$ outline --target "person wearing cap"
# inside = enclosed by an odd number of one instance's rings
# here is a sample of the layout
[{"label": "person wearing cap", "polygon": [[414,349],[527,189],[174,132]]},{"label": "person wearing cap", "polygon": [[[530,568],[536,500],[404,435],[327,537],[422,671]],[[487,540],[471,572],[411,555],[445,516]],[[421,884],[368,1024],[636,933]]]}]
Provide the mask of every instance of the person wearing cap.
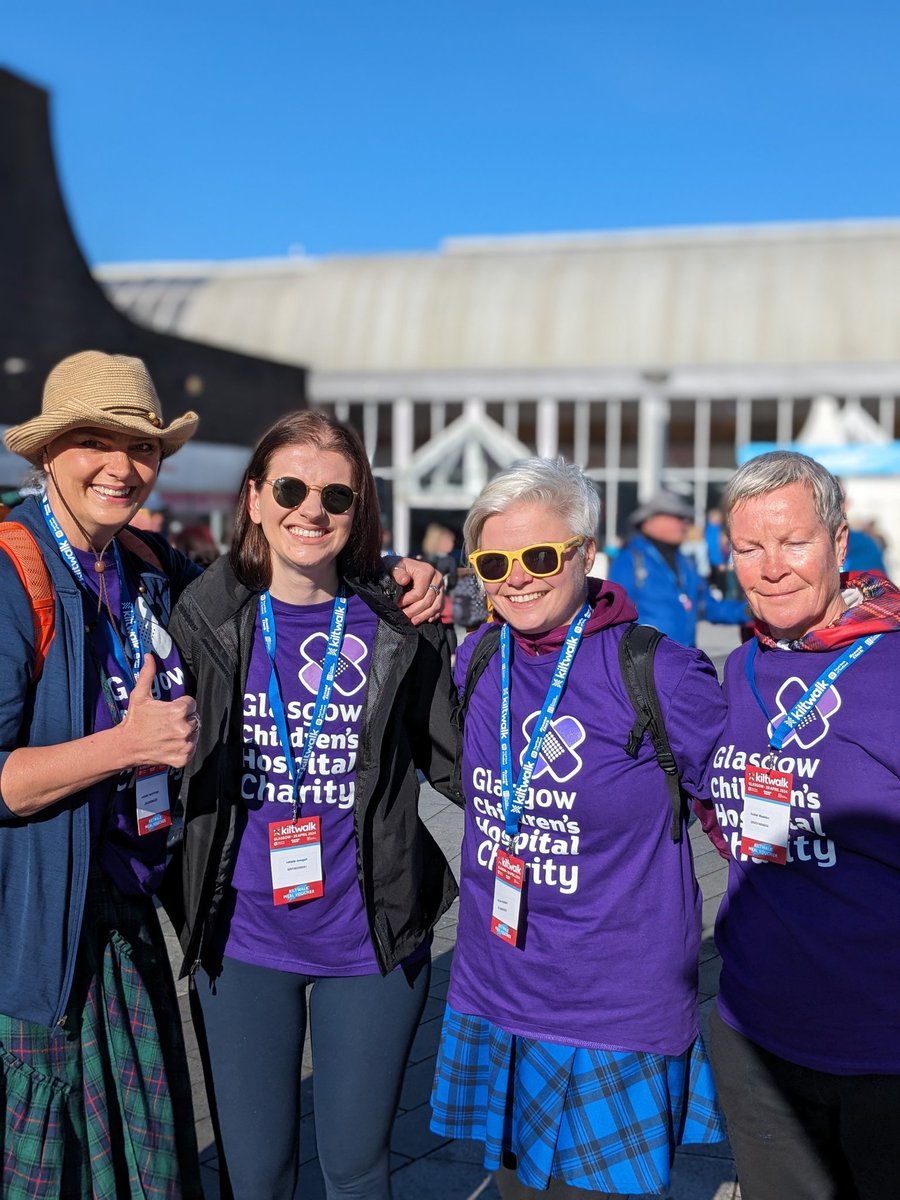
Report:
[{"label": "person wearing cap", "polygon": [[[200,723],[195,701],[185,693],[184,667],[167,628],[172,605],[201,569],[155,534],[127,528],[155,485],[161,461],[192,437],[199,420],[191,411],[166,424],[149,371],[138,358],[90,350],[57,363],[46,380],[40,415],[6,430],[5,446],[45,473],[45,490],[22,501],[12,515],[25,542],[23,552],[45,574],[54,603],[53,636],[41,663],[37,650],[43,644],[33,599],[6,541],[0,559],[0,848],[0,1086],[6,1114],[0,1181],[3,1200],[30,1200],[37,1195],[78,1200],[202,1197],[187,1064],[174,985],[153,901],[163,876],[177,784],[197,745]],[[418,576],[407,611],[439,610],[434,571],[424,564],[406,563]]]},{"label": "person wearing cap", "polygon": [[608,577],[625,589],[637,608],[640,621],[653,626],[677,641],[690,646],[696,645],[697,621],[702,619],[719,624],[742,624],[748,617],[743,601],[723,599],[714,595],[707,581],[701,577],[692,559],[680,550],[693,518],[692,508],[684,499],[672,492],[660,491],[632,512],[629,522],[634,531],[611,563]]}]

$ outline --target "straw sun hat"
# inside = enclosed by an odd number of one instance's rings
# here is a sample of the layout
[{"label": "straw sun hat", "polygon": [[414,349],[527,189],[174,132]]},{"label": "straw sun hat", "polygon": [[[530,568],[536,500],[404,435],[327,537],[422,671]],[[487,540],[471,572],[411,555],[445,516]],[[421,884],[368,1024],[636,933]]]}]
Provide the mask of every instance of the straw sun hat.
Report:
[{"label": "straw sun hat", "polygon": [[164,458],[178,450],[196,431],[199,417],[191,410],[164,427],[160,402],[145,363],[138,358],[89,350],[65,358],[50,371],[44,387],[41,414],[8,429],[3,437],[7,449],[40,467],[44,449],[62,433],[77,427],[94,427],[159,440]]}]

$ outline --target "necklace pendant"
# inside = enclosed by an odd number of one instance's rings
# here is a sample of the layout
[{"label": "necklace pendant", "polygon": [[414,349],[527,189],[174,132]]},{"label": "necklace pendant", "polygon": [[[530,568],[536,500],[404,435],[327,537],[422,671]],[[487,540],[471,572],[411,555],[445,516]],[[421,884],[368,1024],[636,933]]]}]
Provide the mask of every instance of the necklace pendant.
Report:
[{"label": "necklace pendant", "polygon": [[102,560],[96,560],[94,564],[94,569],[97,574],[103,574],[106,569],[106,565]]}]

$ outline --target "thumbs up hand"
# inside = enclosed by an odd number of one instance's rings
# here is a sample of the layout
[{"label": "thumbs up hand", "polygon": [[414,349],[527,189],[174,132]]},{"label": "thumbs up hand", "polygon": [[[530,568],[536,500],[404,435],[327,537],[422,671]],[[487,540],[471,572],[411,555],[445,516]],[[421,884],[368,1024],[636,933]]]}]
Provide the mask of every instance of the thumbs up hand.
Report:
[{"label": "thumbs up hand", "polygon": [[192,758],[196,748],[200,725],[200,720],[194,699],[187,696],[165,701],[154,699],[153,686],[157,671],[154,655],[147,654],[129,699],[127,711],[119,728],[127,742],[126,753],[131,766],[158,764],[176,768],[184,767]]}]

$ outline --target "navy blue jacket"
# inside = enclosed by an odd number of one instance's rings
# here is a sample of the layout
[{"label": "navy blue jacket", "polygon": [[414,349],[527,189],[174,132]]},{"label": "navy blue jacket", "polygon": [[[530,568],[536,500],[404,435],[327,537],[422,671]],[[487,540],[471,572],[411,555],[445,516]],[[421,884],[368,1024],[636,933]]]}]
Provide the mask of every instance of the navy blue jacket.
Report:
[{"label": "navy blue jacket", "polygon": [[747,620],[747,609],[743,601],[719,599],[712,594],[708,583],[700,576],[692,559],[679,551],[676,556],[677,575],[671,568],[655,545],[639,532],[631,537],[612,561],[608,579],[624,587],[638,611],[638,620],[653,626],[674,640],[689,646],[696,645],[697,621],[701,619],[720,624],[740,624]]},{"label": "navy blue jacket", "polygon": [[[50,1026],[60,1021],[68,1004],[84,910],[90,852],[89,812],[85,793],[75,793],[29,818],[18,818],[7,808],[2,796],[2,770],[11,751],[23,746],[47,746],[78,739],[91,732],[92,713],[86,713],[85,618],[81,594],[47,529],[37,501],[30,497],[8,518],[27,526],[38,541],[56,593],[55,632],[39,682],[32,686],[34,658],[33,623],[29,599],[7,554],[0,550],[0,794],[0,1013]],[[150,545],[166,572],[125,550],[121,553],[126,574],[134,587],[143,586],[145,599],[165,626],[173,601],[200,570],[156,535],[134,531]]]}]

